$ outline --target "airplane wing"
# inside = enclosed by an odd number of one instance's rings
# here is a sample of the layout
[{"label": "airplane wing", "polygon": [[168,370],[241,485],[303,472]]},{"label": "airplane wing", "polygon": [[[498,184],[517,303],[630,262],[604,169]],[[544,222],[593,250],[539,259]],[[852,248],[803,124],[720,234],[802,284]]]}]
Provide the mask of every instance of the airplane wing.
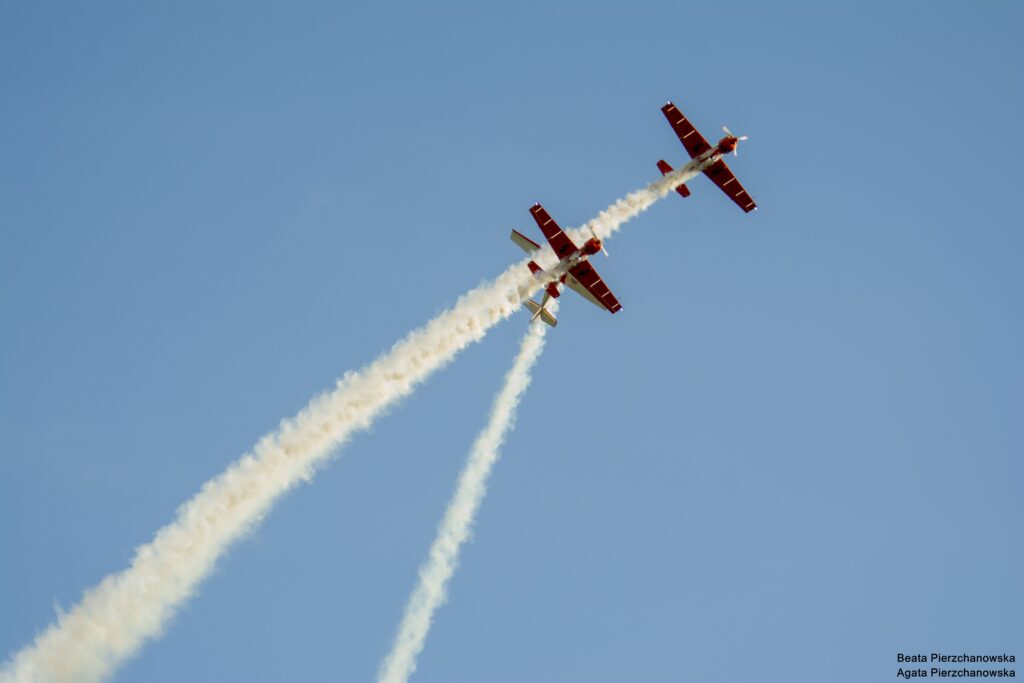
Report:
[{"label": "airplane wing", "polygon": [[565,284],[570,288],[598,307],[604,309],[605,307],[596,296],[587,289],[577,280],[572,275],[568,275]]},{"label": "airplane wing", "polygon": [[566,280],[567,286],[579,293],[585,298],[601,308],[604,308],[614,314],[623,308],[588,260],[584,261],[571,269]]},{"label": "airplane wing", "polygon": [[745,212],[749,212],[757,208],[755,203],[722,159],[720,159],[703,171],[707,176]]},{"label": "airplane wing", "polygon": [[567,258],[579,250],[569,237],[565,234],[542,206],[538,203],[531,208],[531,213],[545,237],[560,260]]},{"label": "airplane wing", "polygon": [[693,158],[712,148],[708,142],[673,103],[669,102],[661,108],[663,113],[688,153]]},{"label": "airplane wing", "polygon": [[528,254],[532,254],[541,248],[539,244],[535,243],[524,235],[513,229],[511,235],[511,240],[524,251]]}]

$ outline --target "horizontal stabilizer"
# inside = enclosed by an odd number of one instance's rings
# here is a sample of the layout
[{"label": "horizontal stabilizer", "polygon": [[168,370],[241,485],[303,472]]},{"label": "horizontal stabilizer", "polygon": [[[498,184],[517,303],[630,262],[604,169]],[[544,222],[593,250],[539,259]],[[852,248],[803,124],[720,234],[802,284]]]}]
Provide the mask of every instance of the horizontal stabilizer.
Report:
[{"label": "horizontal stabilizer", "polygon": [[545,308],[543,308],[537,303],[531,299],[524,302],[524,306],[530,311],[534,320],[539,316],[542,321],[551,327],[555,327],[557,324],[557,319]]},{"label": "horizontal stabilizer", "polygon": [[[674,170],[665,160],[659,160],[657,165],[663,176],[666,176]],[[690,191],[686,185],[683,182],[674,189],[683,197],[687,197],[691,195]]]},{"label": "horizontal stabilizer", "polygon": [[526,236],[513,229],[511,233],[511,238],[513,242],[529,255],[540,249],[540,245],[526,237]]}]

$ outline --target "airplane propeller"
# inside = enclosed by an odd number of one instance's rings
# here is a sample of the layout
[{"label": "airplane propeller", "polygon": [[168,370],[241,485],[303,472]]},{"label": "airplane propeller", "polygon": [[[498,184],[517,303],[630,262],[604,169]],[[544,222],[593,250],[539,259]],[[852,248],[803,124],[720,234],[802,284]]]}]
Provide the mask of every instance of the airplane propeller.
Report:
[{"label": "airplane propeller", "polygon": [[597,240],[601,245],[601,249],[606,257],[610,257],[610,254],[604,246],[604,241],[599,239],[593,227],[588,225],[588,228],[593,238]]},{"label": "airplane propeller", "polygon": [[[723,125],[723,131],[730,137],[734,137],[738,141],[745,141],[749,139],[747,135],[736,137],[728,128],[728,127]],[[733,149],[733,154],[738,157],[738,146]]]}]

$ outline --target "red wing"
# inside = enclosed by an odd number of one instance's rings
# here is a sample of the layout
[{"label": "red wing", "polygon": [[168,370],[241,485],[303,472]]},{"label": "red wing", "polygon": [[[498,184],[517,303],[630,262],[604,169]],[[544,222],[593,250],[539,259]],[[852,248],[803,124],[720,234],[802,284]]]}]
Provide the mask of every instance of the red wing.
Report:
[{"label": "red wing", "polygon": [[539,203],[530,208],[531,213],[545,237],[560,260],[567,258],[578,250],[576,246]]},{"label": "red wing", "polygon": [[711,180],[745,212],[749,212],[757,208],[755,203],[733,174],[723,160],[720,159],[703,171]]},{"label": "red wing", "polygon": [[570,274],[586,292],[592,295],[585,297],[594,300],[613,314],[623,308],[593,267],[587,260],[571,268]]},{"label": "red wing", "polygon": [[662,111],[688,153],[694,158],[711,148],[708,142],[696,129],[675,105],[670,102],[662,107]]}]

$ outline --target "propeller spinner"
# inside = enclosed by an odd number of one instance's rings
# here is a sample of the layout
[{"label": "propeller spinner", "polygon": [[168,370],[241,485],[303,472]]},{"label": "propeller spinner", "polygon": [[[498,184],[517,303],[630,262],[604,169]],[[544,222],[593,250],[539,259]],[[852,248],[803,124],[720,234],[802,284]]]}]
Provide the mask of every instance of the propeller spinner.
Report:
[{"label": "propeller spinner", "polygon": [[[726,134],[726,135],[735,139],[738,141],[745,141],[749,139],[747,135],[736,137],[728,128],[728,127],[723,125],[723,130]],[[738,156],[738,146],[733,148],[733,152],[734,156]]]},{"label": "propeller spinner", "polygon": [[593,227],[588,225],[588,229],[592,236],[597,242],[600,246],[602,251],[606,257],[610,257],[609,253],[605,247],[603,242],[597,235]]}]

